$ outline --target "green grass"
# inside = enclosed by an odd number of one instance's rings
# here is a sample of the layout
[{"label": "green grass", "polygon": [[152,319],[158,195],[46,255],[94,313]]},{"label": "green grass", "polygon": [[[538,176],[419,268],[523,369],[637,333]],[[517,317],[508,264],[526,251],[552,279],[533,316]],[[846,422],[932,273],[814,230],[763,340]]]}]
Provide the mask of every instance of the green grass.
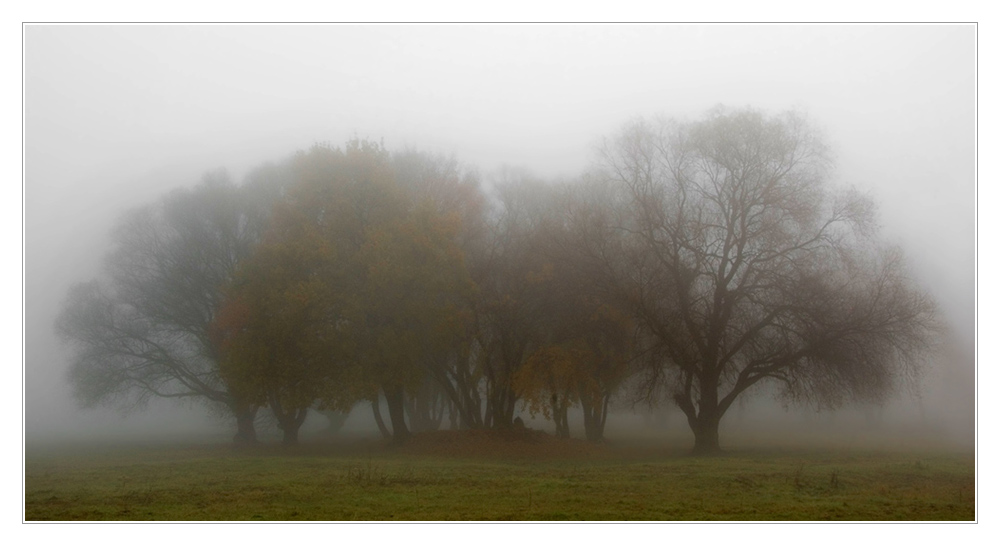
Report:
[{"label": "green grass", "polygon": [[972,455],[925,452],[798,451],[744,451],[704,460],[663,451],[621,452],[621,456],[502,460],[495,458],[454,458],[419,456],[375,447],[369,454],[307,446],[289,450],[273,447],[244,452],[221,446],[205,447],[106,447],[80,451],[28,450],[25,463],[25,520],[434,520],[900,520],[973,520],[975,516],[975,467]]}]

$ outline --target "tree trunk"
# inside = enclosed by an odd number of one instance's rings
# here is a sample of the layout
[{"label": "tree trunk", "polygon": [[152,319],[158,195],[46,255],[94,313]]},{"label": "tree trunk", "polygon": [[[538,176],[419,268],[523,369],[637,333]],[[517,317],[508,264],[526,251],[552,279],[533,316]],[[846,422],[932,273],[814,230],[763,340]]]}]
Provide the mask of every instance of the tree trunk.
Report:
[{"label": "tree trunk", "polygon": [[582,411],[585,434],[586,439],[591,441],[594,425],[593,409],[586,399],[586,396],[581,396],[580,402]]},{"label": "tree trunk", "polygon": [[433,389],[433,395],[430,415],[431,419],[429,424],[432,431],[439,430],[443,422],[448,406],[449,401],[445,394],[434,385],[432,385]]},{"label": "tree trunk", "polygon": [[448,402],[449,430],[459,430],[462,418],[458,409],[453,401],[449,400]]},{"label": "tree trunk", "polygon": [[393,444],[402,444],[409,438],[410,434],[405,421],[405,410],[404,389],[400,386],[383,386],[383,390],[389,410],[392,427],[392,440]]},{"label": "tree trunk", "polygon": [[[508,429],[513,427],[513,420],[517,397],[510,384],[510,373],[497,371],[492,369],[487,369],[487,398],[485,427],[495,429]],[[516,366],[506,366],[504,370],[516,369]]]},{"label": "tree trunk", "polygon": [[569,438],[570,436],[568,421],[568,409],[564,407],[558,410],[557,423],[557,436],[561,438]]},{"label": "tree trunk", "polygon": [[517,398],[509,386],[503,386],[503,387],[493,391],[491,398],[487,404],[487,413],[489,417],[488,427],[495,429],[509,429],[513,427],[513,423],[514,411],[516,406]]},{"label": "tree trunk", "polygon": [[569,438],[568,416],[567,418],[568,409],[566,407],[559,405],[559,397],[555,394],[553,394],[550,401],[550,404],[556,428],[556,436],[560,438]]},{"label": "tree trunk", "polygon": [[695,436],[694,455],[710,455],[722,453],[719,443],[719,425],[724,410],[719,407],[717,393],[717,383],[702,380],[703,385],[697,409],[696,409],[692,400],[692,390],[689,382],[686,392],[675,395],[675,401],[686,416],[690,427]]},{"label": "tree trunk", "polygon": [[717,417],[708,417],[703,414],[699,416],[696,424],[692,427],[695,437],[695,443],[693,451],[694,455],[714,455],[722,452],[719,443],[719,427],[720,419]]},{"label": "tree trunk", "polygon": [[283,437],[282,440],[282,444],[286,446],[293,446],[298,444],[298,438],[299,426],[292,425],[286,426],[282,426]]},{"label": "tree trunk", "polygon": [[507,391],[506,402],[504,414],[504,426],[507,428],[513,428],[513,423],[514,415],[518,398],[515,392],[512,388],[508,388]]},{"label": "tree trunk", "polygon": [[304,422],[308,412],[308,408],[296,408],[285,411],[276,395],[271,395],[269,404],[283,434],[282,444],[286,446],[298,445],[298,433],[301,426]]},{"label": "tree trunk", "polygon": [[602,405],[598,406],[592,405],[586,396],[581,396],[581,406],[583,411],[585,434],[588,441],[598,443],[603,441],[604,424],[606,420],[608,401],[608,397],[604,398]]},{"label": "tree trunk", "polygon": [[299,431],[306,417],[308,410],[307,408],[301,408],[284,414],[278,418],[278,424],[283,433],[282,443],[286,446],[293,446],[298,444]]},{"label": "tree trunk", "polygon": [[380,432],[382,435],[383,439],[389,439],[392,435],[384,423],[380,410],[380,404],[379,397],[377,396],[370,402],[372,403],[373,415]]},{"label": "tree trunk", "polygon": [[472,428],[483,428],[482,406],[476,382],[469,375],[468,370],[469,362],[456,361],[454,367],[442,366],[432,366],[430,369],[437,387],[443,391],[449,401],[449,409],[452,420],[452,428],[466,430]]},{"label": "tree trunk", "polygon": [[488,395],[486,401],[484,424],[485,428],[493,428],[493,403],[492,405],[493,397],[490,395]]},{"label": "tree trunk", "polygon": [[469,378],[466,370],[462,370],[462,373],[455,375],[457,387],[456,388],[461,394],[461,399],[455,400],[460,413],[460,428],[464,429],[479,428],[483,428],[482,401],[475,381]]},{"label": "tree trunk", "polygon": [[603,436],[607,420],[609,404],[611,395],[608,394],[604,396],[601,413],[598,421],[596,424],[597,441],[601,442],[605,441]]},{"label": "tree trunk", "polygon": [[237,423],[237,432],[233,439],[234,444],[239,445],[250,445],[258,443],[255,427],[255,421],[258,409],[257,407],[253,406],[251,407],[233,408]]},{"label": "tree trunk", "polygon": [[695,444],[693,453],[697,455],[711,455],[721,453],[721,449],[719,445],[719,426],[723,411],[719,404],[718,391],[718,377],[707,373],[699,380],[700,386],[699,406],[697,417],[692,425],[692,429],[695,435]]},{"label": "tree trunk", "polygon": [[415,433],[439,430],[443,415],[445,398],[442,389],[432,377],[428,376],[418,392],[411,397],[404,396],[404,405],[409,422],[410,429]]}]

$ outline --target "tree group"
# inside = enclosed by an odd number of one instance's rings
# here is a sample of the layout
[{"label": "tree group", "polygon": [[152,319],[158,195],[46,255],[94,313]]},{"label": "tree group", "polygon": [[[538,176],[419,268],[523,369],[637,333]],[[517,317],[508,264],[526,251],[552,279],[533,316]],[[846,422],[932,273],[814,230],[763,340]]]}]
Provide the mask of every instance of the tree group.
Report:
[{"label": "tree group", "polygon": [[[448,421],[457,428],[510,428],[519,409],[554,420],[558,435],[569,436],[568,409],[581,407],[586,438],[601,442],[612,400],[669,399],[687,416],[699,454],[719,451],[719,422],[736,398],[758,383],[771,382],[783,396],[833,406],[852,401],[884,400],[904,379],[914,377],[934,326],[933,304],[907,277],[901,253],[878,243],[870,200],[829,186],[826,147],[799,115],[716,109],[697,121],[637,120],[605,142],[597,166],[572,183],[548,184],[519,171],[505,170],[488,186],[453,161],[411,151],[391,153],[378,143],[354,139],[341,148],[316,146],[277,165],[264,165],[238,186],[219,174],[123,218],[103,279],[73,287],[56,327],[77,348],[70,378],[81,403],[142,403],[152,396],[201,398],[235,417],[239,441],[254,441],[253,417],[265,406],[273,413],[287,444],[295,443],[308,409],[347,410],[359,402],[371,402],[379,427],[396,442]],[[379,399],[389,406],[389,427],[380,416]]]}]

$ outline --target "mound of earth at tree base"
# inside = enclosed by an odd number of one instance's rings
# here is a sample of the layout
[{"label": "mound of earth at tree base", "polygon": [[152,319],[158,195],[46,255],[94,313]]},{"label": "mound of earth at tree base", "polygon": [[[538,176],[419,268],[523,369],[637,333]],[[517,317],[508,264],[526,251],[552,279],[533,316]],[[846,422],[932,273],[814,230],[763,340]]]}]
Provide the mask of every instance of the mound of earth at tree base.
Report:
[{"label": "mound of earth at tree base", "polygon": [[416,434],[400,447],[400,451],[406,454],[457,457],[479,457],[509,459],[515,458],[536,459],[582,458],[600,457],[608,454],[607,446],[579,439],[559,438],[542,431],[530,429],[512,429],[502,430],[480,429],[474,430],[455,431],[451,430],[428,432]]}]

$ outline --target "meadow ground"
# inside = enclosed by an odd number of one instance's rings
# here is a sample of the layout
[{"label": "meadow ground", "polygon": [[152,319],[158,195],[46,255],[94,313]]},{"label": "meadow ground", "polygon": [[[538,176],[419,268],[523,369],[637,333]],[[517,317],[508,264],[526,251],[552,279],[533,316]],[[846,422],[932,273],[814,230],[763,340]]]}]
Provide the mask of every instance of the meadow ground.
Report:
[{"label": "meadow ground", "polygon": [[282,521],[297,520],[334,521],[501,521],[564,520],[587,521],[642,520],[681,521],[755,520],[776,521],[972,521],[975,517],[975,461],[972,453],[920,448],[895,449],[733,448],[721,457],[697,458],[658,442],[615,442],[598,446],[579,440],[560,440],[541,432],[503,433],[472,431],[435,433],[419,436],[401,449],[373,440],[312,441],[291,449],[269,444],[241,450],[227,445],[55,445],[26,448],[24,486],[26,520]]}]

